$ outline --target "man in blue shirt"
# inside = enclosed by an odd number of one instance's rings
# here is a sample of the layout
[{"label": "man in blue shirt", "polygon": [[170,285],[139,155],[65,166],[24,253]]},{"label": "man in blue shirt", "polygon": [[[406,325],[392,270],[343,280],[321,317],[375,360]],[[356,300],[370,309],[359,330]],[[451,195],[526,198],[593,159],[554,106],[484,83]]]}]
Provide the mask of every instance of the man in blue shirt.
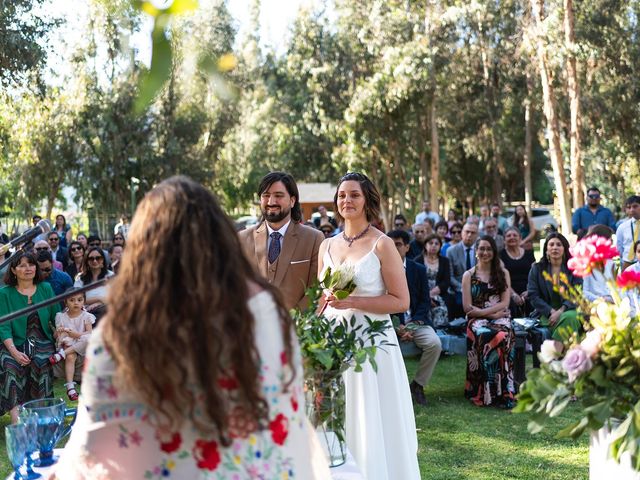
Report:
[{"label": "man in blue shirt", "polygon": [[73,286],[73,281],[67,273],[53,268],[53,259],[51,253],[48,251],[39,251],[37,259],[38,264],[41,274],[42,280],[48,282],[51,286],[55,294],[58,295],[64,292]]},{"label": "man in blue shirt", "polygon": [[584,206],[577,209],[574,213],[572,219],[572,230],[580,239],[592,225],[605,225],[615,230],[615,219],[613,213],[607,208],[600,205],[601,197],[598,187],[590,187],[587,192],[587,202]]}]

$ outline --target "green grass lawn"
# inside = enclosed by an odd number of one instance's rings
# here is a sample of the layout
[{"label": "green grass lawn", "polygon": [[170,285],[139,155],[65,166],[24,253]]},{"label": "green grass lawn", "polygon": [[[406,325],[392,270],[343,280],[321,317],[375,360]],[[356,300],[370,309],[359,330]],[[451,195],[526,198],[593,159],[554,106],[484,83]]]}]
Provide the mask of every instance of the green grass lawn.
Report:
[{"label": "green grass lawn", "polygon": [[[576,416],[576,406],[570,406],[563,420],[551,422],[550,428],[537,435],[527,433],[527,416],[493,408],[482,408],[471,405],[462,395],[465,372],[465,358],[460,356],[440,358],[431,382],[426,391],[429,407],[416,407],[416,420],[418,431],[420,469],[423,480],[484,479],[491,480],[586,479],[588,475],[588,440],[584,437],[575,442],[567,439],[557,440],[554,435],[561,425]],[[6,455],[3,427],[0,443],[0,478],[5,478],[11,471]],[[55,395],[66,399],[66,395],[61,381],[56,381]],[[406,364],[411,378],[418,363],[411,358]],[[10,421],[6,414],[0,421],[2,427]]]}]

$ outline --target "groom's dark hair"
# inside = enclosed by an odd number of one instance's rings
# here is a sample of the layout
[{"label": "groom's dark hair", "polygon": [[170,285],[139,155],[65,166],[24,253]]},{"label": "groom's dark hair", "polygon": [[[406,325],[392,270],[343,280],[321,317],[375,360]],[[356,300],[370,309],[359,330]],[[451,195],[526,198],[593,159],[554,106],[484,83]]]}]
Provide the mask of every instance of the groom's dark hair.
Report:
[{"label": "groom's dark hair", "polygon": [[338,191],[341,184],[346,181],[355,181],[359,183],[365,199],[365,211],[368,222],[374,222],[379,219],[381,210],[381,197],[379,191],[371,180],[364,174],[357,172],[350,172],[346,174],[339,180],[334,197],[334,217],[339,223],[344,219],[340,216],[337,202],[338,198]]},{"label": "groom's dark hair", "polygon": [[276,171],[269,173],[263,177],[259,185],[258,192],[258,198],[275,183],[279,181],[282,182],[290,196],[295,197],[295,202],[291,210],[291,217],[294,222],[302,222],[302,213],[299,198],[299,191],[296,182],[290,174],[283,172]]}]

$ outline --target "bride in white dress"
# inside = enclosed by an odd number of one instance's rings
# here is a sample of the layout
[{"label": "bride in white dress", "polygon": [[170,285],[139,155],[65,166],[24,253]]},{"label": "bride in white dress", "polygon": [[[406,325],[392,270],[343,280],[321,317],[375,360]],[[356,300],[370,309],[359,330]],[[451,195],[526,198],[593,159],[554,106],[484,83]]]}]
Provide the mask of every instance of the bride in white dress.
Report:
[{"label": "bride in white dress", "polygon": [[[344,374],[346,394],[346,439],[348,447],[367,480],[419,480],[420,476],[417,458],[417,440],[414,414],[409,385],[404,363],[393,328],[388,328],[385,338],[394,345],[377,351],[376,360],[378,367],[377,374],[368,363],[360,374],[351,369]],[[330,295],[325,299],[329,304],[324,314],[331,318],[356,316],[359,322],[364,322],[365,315],[375,319],[385,319],[392,325],[389,314],[406,311],[409,306],[409,296],[403,264],[392,240],[370,224],[378,218],[380,210],[380,195],[374,185],[364,174],[348,173],[340,180],[334,200],[337,217],[344,219],[344,233],[322,242],[319,253],[319,274],[321,278],[327,266],[333,267],[349,262],[355,266],[356,291],[342,301]]]}]

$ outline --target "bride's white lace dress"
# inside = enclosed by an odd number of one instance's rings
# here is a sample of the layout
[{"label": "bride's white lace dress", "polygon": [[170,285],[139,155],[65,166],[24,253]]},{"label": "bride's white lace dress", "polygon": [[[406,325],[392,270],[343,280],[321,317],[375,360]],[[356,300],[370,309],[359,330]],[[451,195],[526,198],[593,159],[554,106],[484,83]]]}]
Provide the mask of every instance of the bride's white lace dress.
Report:
[{"label": "bride's white lace dress", "polygon": [[[367,480],[420,480],[417,456],[417,440],[414,413],[406,370],[394,330],[390,327],[385,338],[394,345],[385,347],[376,353],[377,373],[368,363],[362,372],[357,373],[351,368],[344,375],[346,395],[346,439],[348,447]],[[386,290],[381,273],[381,263],[374,253],[373,249],[354,264],[356,289],[352,296],[374,297],[384,294]],[[354,314],[358,321],[364,323],[364,315],[374,319],[386,319],[391,326],[390,316],[351,309],[339,310],[328,307],[324,313],[329,317],[350,317]],[[330,254],[331,242],[323,258],[324,267],[335,267]]]}]

